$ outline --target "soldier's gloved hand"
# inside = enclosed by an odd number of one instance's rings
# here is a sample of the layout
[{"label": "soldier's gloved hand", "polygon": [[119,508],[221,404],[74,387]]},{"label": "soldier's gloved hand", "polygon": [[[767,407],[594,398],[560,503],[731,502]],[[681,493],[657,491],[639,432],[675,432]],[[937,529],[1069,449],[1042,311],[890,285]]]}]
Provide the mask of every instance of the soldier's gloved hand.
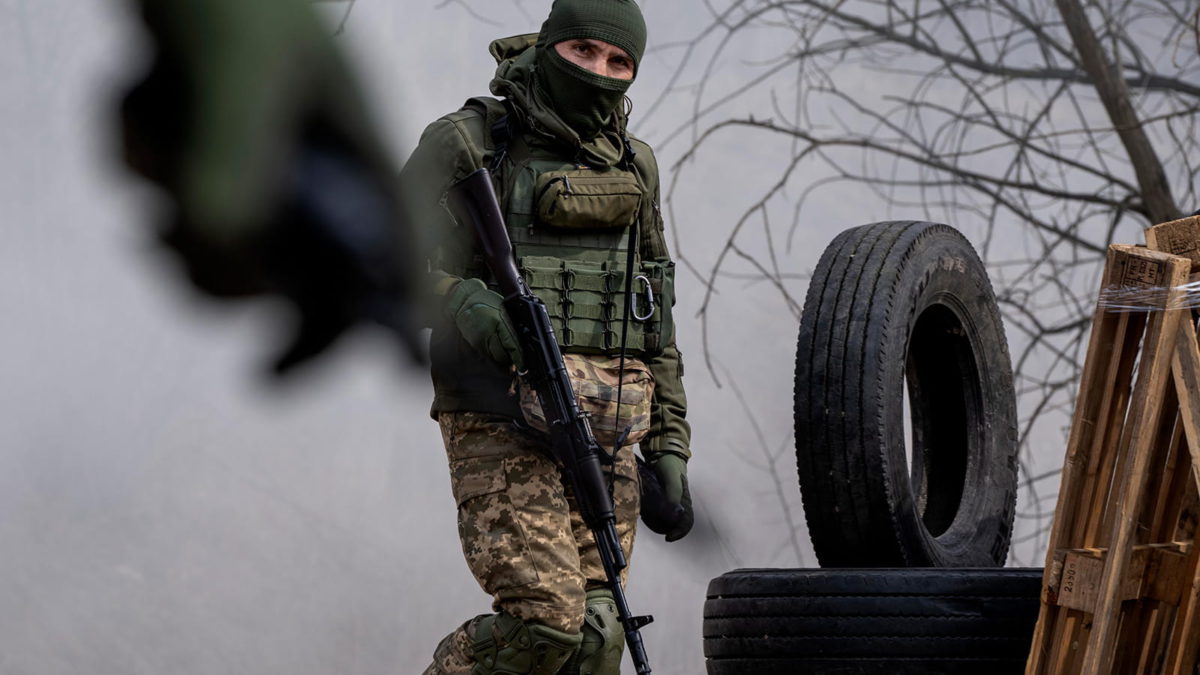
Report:
[{"label": "soldier's gloved hand", "polygon": [[522,354],[514,330],[508,322],[502,307],[502,297],[490,289],[479,279],[471,278],[459,282],[447,295],[445,308],[446,316],[452,320],[466,341],[477,351],[486,355],[503,368],[514,364],[519,371],[524,369]]},{"label": "soldier's gloved hand", "polygon": [[218,298],[266,294],[281,296],[297,311],[299,330],[274,367],[281,371],[320,352],[346,328],[366,318],[388,326],[414,345],[417,332],[405,320],[409,281],[405,278],[410,232],[401,224],[391,165],[353,77],[329,33],[307,0],[131,0],[141,11],[155,47],[151,68],[128,92],[120,108],[126,161],[135,171],[164,188],[174,206],[160,230],[160,239],[179,255],[194,286]]},{"label": "soldier's gloved hand", "polygon": [[694,523],[694,516],[687,478],[687,460],[674,452],[653,453],[646,461],[638,460],[642,486],[641,501],[641,519],[654,532],[665,535],[668,542],[678,541],[689,533]]}]

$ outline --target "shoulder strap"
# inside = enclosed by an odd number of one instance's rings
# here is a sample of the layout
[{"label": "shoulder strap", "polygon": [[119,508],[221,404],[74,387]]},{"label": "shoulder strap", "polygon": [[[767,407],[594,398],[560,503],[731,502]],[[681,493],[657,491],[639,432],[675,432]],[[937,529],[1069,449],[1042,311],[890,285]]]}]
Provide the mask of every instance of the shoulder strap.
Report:
[{"label": "shoulder strap", "polygon": [[510,144],[514,136],[514,115],[509,101],[506,99],[501,102],[505,113],[492,121],[489,127],[491,141],[493,145],[493,156],[489,168],[492,173],[496,173],[500,168],[509,151]]},{"label": "shoulder strap", "polygon": [[469,99],[462,107],[478,112],[484,119],[484,126],[487,131],[484,139],[484,162],[494,174],[507,154],[509,144],[513,136],[512,122],[514,118],[510,101],[481,96]]},{"label": "shoulder strap", "polygon": [[[489,169],[494,187],[502,205],[502,211],[507,214],[508,204],[508,191],[502,176],[504,161],[509,155],[509,147],[516,133],[514,121],[516,117],[512,105],[508,100],[485,96],[469,98],[461,109],[470,110],[483,117],[484,136],[482,164]],[[491,279],[491,273],[478,255],[473,260],[474,270],[473,275],[485,279]]]}]

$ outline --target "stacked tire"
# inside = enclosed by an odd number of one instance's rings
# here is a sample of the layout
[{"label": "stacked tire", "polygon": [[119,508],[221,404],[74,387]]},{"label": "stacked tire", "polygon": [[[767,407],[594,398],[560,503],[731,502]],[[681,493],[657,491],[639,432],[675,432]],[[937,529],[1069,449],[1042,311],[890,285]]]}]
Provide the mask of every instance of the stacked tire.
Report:
[{"label": "stacked tire", "polygon": [[1039,605],[1038,597],[1042,576],[1040,569],[995,568],[945,569],[931,568],[853,569],[737,570],[712,580],[705,609],[705,650],[709,675],[932,675],[1003,675],[1023,672]]},{"label": "stacked tire", "polygon": [[972,673],[1022,673],[1038,610],[1041,570],[1003,568],[1011,536],[1017,483],[1016,409],[1010,362],[999,311],[983,264],[965,238],[949,226],[920,222],[884,222],[841,232],[823,253],[810,283],[798,336],[794,408],[799,482],[811,539],[822,570],[738,570],[712,580],[705,609],[705,650],[710,674],[823,673]]}]

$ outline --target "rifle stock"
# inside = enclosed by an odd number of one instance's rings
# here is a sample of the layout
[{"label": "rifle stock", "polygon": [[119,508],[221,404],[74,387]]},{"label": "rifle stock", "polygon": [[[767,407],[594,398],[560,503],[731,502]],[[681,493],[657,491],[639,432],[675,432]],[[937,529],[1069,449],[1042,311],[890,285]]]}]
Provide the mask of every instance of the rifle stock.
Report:
[{"label": "rifle stock", "polygon": [[628,647],[638,675],[647,675],[651,672],[640,631],[653,618],[631,614],[620,580],[620,573],[627,565],[616,530],[614,504],[605,479],[602,464],[603,452],[595,440],[586,417],[580,410],[545,306],[526,286],[516,267],[512,247],[488,169],[479,169],[451,187],[447,194],[447,207],[460,225],[472,227],[482,248],[486,264],[495,277],[504,298],[503,305],[520,342],[527,371],[521,374],[536,393],[547,421],[552,451],[574,493],[582,517],[593,533],[625,634]]}]

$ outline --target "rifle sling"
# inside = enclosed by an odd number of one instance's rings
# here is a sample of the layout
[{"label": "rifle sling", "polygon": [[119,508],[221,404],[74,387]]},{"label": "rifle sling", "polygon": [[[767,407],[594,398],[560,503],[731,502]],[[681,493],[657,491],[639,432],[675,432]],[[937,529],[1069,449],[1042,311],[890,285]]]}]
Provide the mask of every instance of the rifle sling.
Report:
[{"label": "rifle sling", "polygon": [[[624,282],[624,301],[618,373],[618,383],[616,403],[617,410],[614,425],[614,431],[620,428],[623,380],[629,324],[631,309],[631,300],[633,269],[638,239],[638,224],[636,220],[631,226],[631,230],[627,245],[626,272]],[[613,449],[609,475],[609,490],[612,495],[615,468],[619,451],[631,428],[627,428],[619,433]]]}]

